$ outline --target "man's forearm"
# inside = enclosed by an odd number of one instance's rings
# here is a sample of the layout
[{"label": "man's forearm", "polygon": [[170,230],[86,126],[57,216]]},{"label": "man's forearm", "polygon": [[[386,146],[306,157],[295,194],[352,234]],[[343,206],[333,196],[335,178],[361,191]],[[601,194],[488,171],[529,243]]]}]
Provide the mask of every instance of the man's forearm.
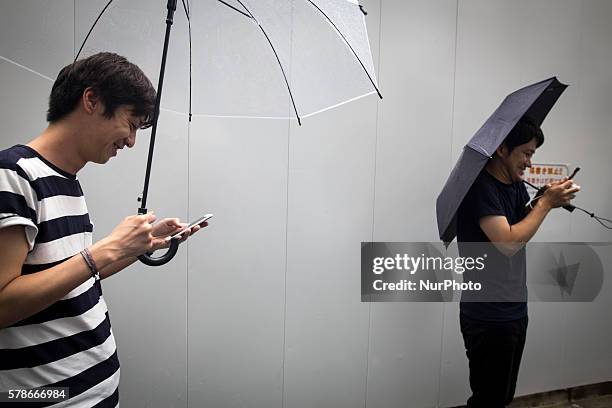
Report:
[{"label": "man's forearm", "polygon": [[519,243],[525,243],[531,240],[531,239],[535,234],[550,211],[551,207],[541,200],[538,200],[527,216],[517,224],[511,225],[510,229],[511,235],[511,241]]},{"label": "man's forearm", "polygon": [[[0,328],[8,326],[33,315],[48,307],[58,301],[72,290],[91,278],[91,271],[81,255],[78,254],[54,267],[39,272],[26,275],[20,275],[8,283],[0,292]],[[102,248],[92,247],[91,252],[97,264],[102,265],[108,265],[116,261]]]},{"label": "man's forearm", "polygon": [[536,233],[551,208],[546,202],[540,200],[523,220],[511,226],[506,217],[496,216],[485,217],[481,219],[480,226],[490,240],[501,252],[507,256],[512,256],[524,246]]},{"label": "man's forearm", "polygon": [[105,279],[126,268],[136,262],[138,258],[135,257],[131,258],[127,258],[113,263],[104,268],[99,271],[100,279]]}]

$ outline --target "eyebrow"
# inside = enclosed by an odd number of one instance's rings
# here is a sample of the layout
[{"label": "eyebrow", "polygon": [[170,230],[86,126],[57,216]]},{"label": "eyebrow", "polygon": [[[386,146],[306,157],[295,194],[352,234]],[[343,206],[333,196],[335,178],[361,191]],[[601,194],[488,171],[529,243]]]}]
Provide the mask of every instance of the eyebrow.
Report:
[{"label": "eyebrow", "polygon": [[138,129],[143,129],[141,128],[145,125],[145,121],[143,120],[139,117],[132,116],[130,119],[130,122]]}]

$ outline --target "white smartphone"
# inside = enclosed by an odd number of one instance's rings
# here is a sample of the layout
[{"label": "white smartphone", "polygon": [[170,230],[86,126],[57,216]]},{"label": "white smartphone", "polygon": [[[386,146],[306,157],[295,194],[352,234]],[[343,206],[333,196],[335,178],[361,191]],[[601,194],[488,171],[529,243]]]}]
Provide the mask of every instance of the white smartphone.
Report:
[{"label": "white smartphone", "polygon": [[202,224],[208,220],[213,217],[213,214],[206,214],[190,224],[187,227],[176,234],[167,238],[169,240],[177,238],[181,238],[182,234],[187,230],[192,228],[197,225],[201,225]]}]

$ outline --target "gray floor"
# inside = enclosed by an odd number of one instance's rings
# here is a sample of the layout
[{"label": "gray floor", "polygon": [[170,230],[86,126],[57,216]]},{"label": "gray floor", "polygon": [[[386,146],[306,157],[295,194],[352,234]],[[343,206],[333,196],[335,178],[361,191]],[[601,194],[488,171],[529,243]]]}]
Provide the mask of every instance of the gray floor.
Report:
[{"label": "gray floor", "polygon": [[[604,383],[574,388],[570,390],[560,390],[524,396],[515,399],[508,408],[612,408],[612,382]],[[454,408],[466,408],[464,406]]]},{"label": "gray floor", "polygon": [[509,408],[530,408],[534,407],[541,408],[612,408],[612,395],[606,395],[604,396],[597,396],[589,397],[585,399],[578,400],[571,402],[566,402],[547,404],[539,404],[535,405],[522,403],[520,402],[511,404]]}]

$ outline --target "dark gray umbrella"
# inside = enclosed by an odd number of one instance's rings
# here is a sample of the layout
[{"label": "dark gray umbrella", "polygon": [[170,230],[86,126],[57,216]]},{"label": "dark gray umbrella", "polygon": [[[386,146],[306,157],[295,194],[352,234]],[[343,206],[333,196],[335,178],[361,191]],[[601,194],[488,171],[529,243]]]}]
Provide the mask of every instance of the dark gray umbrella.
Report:
[{"label": "dark gray umbrella", "polygon": [[448,245],[456,236],[456,213],[461,203],[478,175],[512,129],[523,116],[531,119],[534,123],[541,125],[550,110],[567,86],[559,82],[555,77],[527,86],[508,95],[501,104],[467,144],[436,201],[436,212],[440,239]]}]

